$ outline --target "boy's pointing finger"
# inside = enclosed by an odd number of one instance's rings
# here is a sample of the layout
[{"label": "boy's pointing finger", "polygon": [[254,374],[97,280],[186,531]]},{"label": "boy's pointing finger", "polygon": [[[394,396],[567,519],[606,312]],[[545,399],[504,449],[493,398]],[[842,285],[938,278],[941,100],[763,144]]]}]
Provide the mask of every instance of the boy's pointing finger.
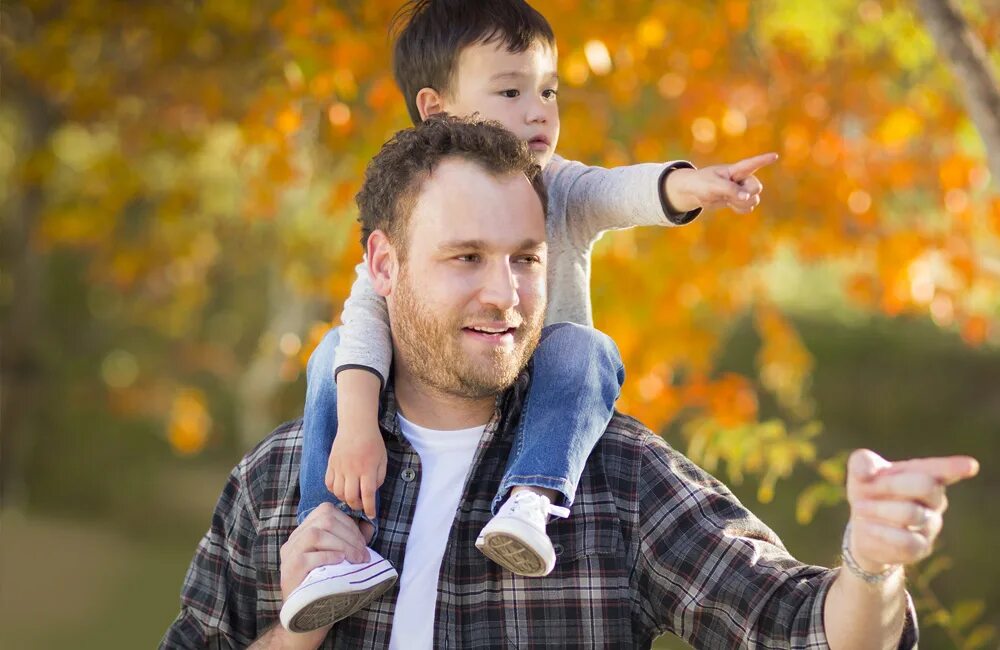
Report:
[{"label": "boy's pointing finger", "polygon": [[736,182],[741,182],[750,176],[759,169],[767,165],[774,163],[778,158],[778,154],[773,152],[755,156],[741,160],[728,166],[730,179]]}]

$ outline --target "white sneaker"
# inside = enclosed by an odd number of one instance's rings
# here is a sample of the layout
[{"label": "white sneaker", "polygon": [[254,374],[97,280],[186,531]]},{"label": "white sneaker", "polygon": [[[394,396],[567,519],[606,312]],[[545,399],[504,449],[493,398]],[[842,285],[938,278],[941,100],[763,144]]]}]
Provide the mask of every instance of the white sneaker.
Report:
[{"label": "white sneaker", "polygon": [[398,573],[388,561],[369,548],[370,561],[360,564],[351,564],[346,561],[333,565],[320,566],[310,572],[299,586],[289,596],[280,611],[280,621],[285,628],[292,632],[301,633],[311,631],[334,623],[353,614],[378,598],[395,583]]},{"label": "white sneaker", "polygon": [[475,544],[481,552],[495,562],[518,575],[536,577],[548,575],[554,569],[556,558],[554,548],[545,530],[549,516],[569,517],[569,509],[552,505],[547,497],[530,491],[518,491],[505,502],[498,512],[481,531]]}]

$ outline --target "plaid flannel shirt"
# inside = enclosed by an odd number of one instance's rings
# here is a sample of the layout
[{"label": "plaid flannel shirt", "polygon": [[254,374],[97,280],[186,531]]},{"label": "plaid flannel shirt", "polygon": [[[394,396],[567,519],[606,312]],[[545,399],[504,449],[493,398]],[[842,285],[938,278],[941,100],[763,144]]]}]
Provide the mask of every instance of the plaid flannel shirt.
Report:
[{"label": "plaid flannel shirt", "polygon": [[[559,558],[554,571],[545,578],[520,578],[488,560],[474,546],[477,534],[490,518],[490,503],[503,476],[529,374],[523,373],[516,385],[497,400],[498,409],[481,440],[449,536],[439,578],[434,637],[434,648],[648,648],[659,634],[675,633],[697,648],[828,648],[823,623],[823,602],[837,571],[803,564],[791,557],[775,534],[743,506],[728,489],[633,418],[616,413],[586,466],[570,519],[552,521],[547,528]],[[183,583],[180,614],[165,634],[160,648],[234,648],[247,646],[276,623],[281,604],[279,550],[296,526],[301,429],[301,421],[282,425],[246,455],[231,474]],[[391,388],[384,401],[381,421],[388,454],[387,478],[380,492],[379,532],[371,546],[403,571],[405,547],[420,484],[420,458],[400,433]],[[388,647],[398,584],[387,595],[332,627],[321,648],[346,649]],[[916,647],[917,631],[911,600],[900,648]]]}]

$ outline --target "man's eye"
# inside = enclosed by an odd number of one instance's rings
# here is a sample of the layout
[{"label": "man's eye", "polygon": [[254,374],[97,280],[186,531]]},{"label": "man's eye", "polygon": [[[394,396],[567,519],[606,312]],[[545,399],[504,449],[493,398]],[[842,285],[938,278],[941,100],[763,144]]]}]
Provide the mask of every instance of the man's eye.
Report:
[{"label": "man's eye", "polygon": [[555,89],[546,89],[542,94],[545,99],[555,99],[559,92]]},{"label": "man's eye", "polygon": [[459,261],[466,262],[470,262],[474,263],[480,261],[480,256],[477,254],[468,254],[464,255],[460,255],[455,258]]},{"label": "man's eye", "polygon": [[519,96],[519,91],[515,89],[507,89],[499,92],[501,95],[508,98],[515,98]]},{"label": "man's eye", "polygon": [[526,255],[518,258],[517,257],[517,261],[522,264],[531,265],[540,263],[540,257],[535,255]]}]

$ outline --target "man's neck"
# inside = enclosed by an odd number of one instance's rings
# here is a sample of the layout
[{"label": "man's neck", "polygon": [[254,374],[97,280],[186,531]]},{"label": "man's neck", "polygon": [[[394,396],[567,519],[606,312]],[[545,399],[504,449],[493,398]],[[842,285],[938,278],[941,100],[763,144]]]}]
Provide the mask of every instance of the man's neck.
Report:
[{"label": "man's neck", "polygon": [[495,396],[477,399],[450,395],[414,379],[405,372],[397,370],[394,375],[394,392],[398,410],[408,421],[425,428],[445,431],[470,428],[487,424],[494,414],[496,407]]}]

